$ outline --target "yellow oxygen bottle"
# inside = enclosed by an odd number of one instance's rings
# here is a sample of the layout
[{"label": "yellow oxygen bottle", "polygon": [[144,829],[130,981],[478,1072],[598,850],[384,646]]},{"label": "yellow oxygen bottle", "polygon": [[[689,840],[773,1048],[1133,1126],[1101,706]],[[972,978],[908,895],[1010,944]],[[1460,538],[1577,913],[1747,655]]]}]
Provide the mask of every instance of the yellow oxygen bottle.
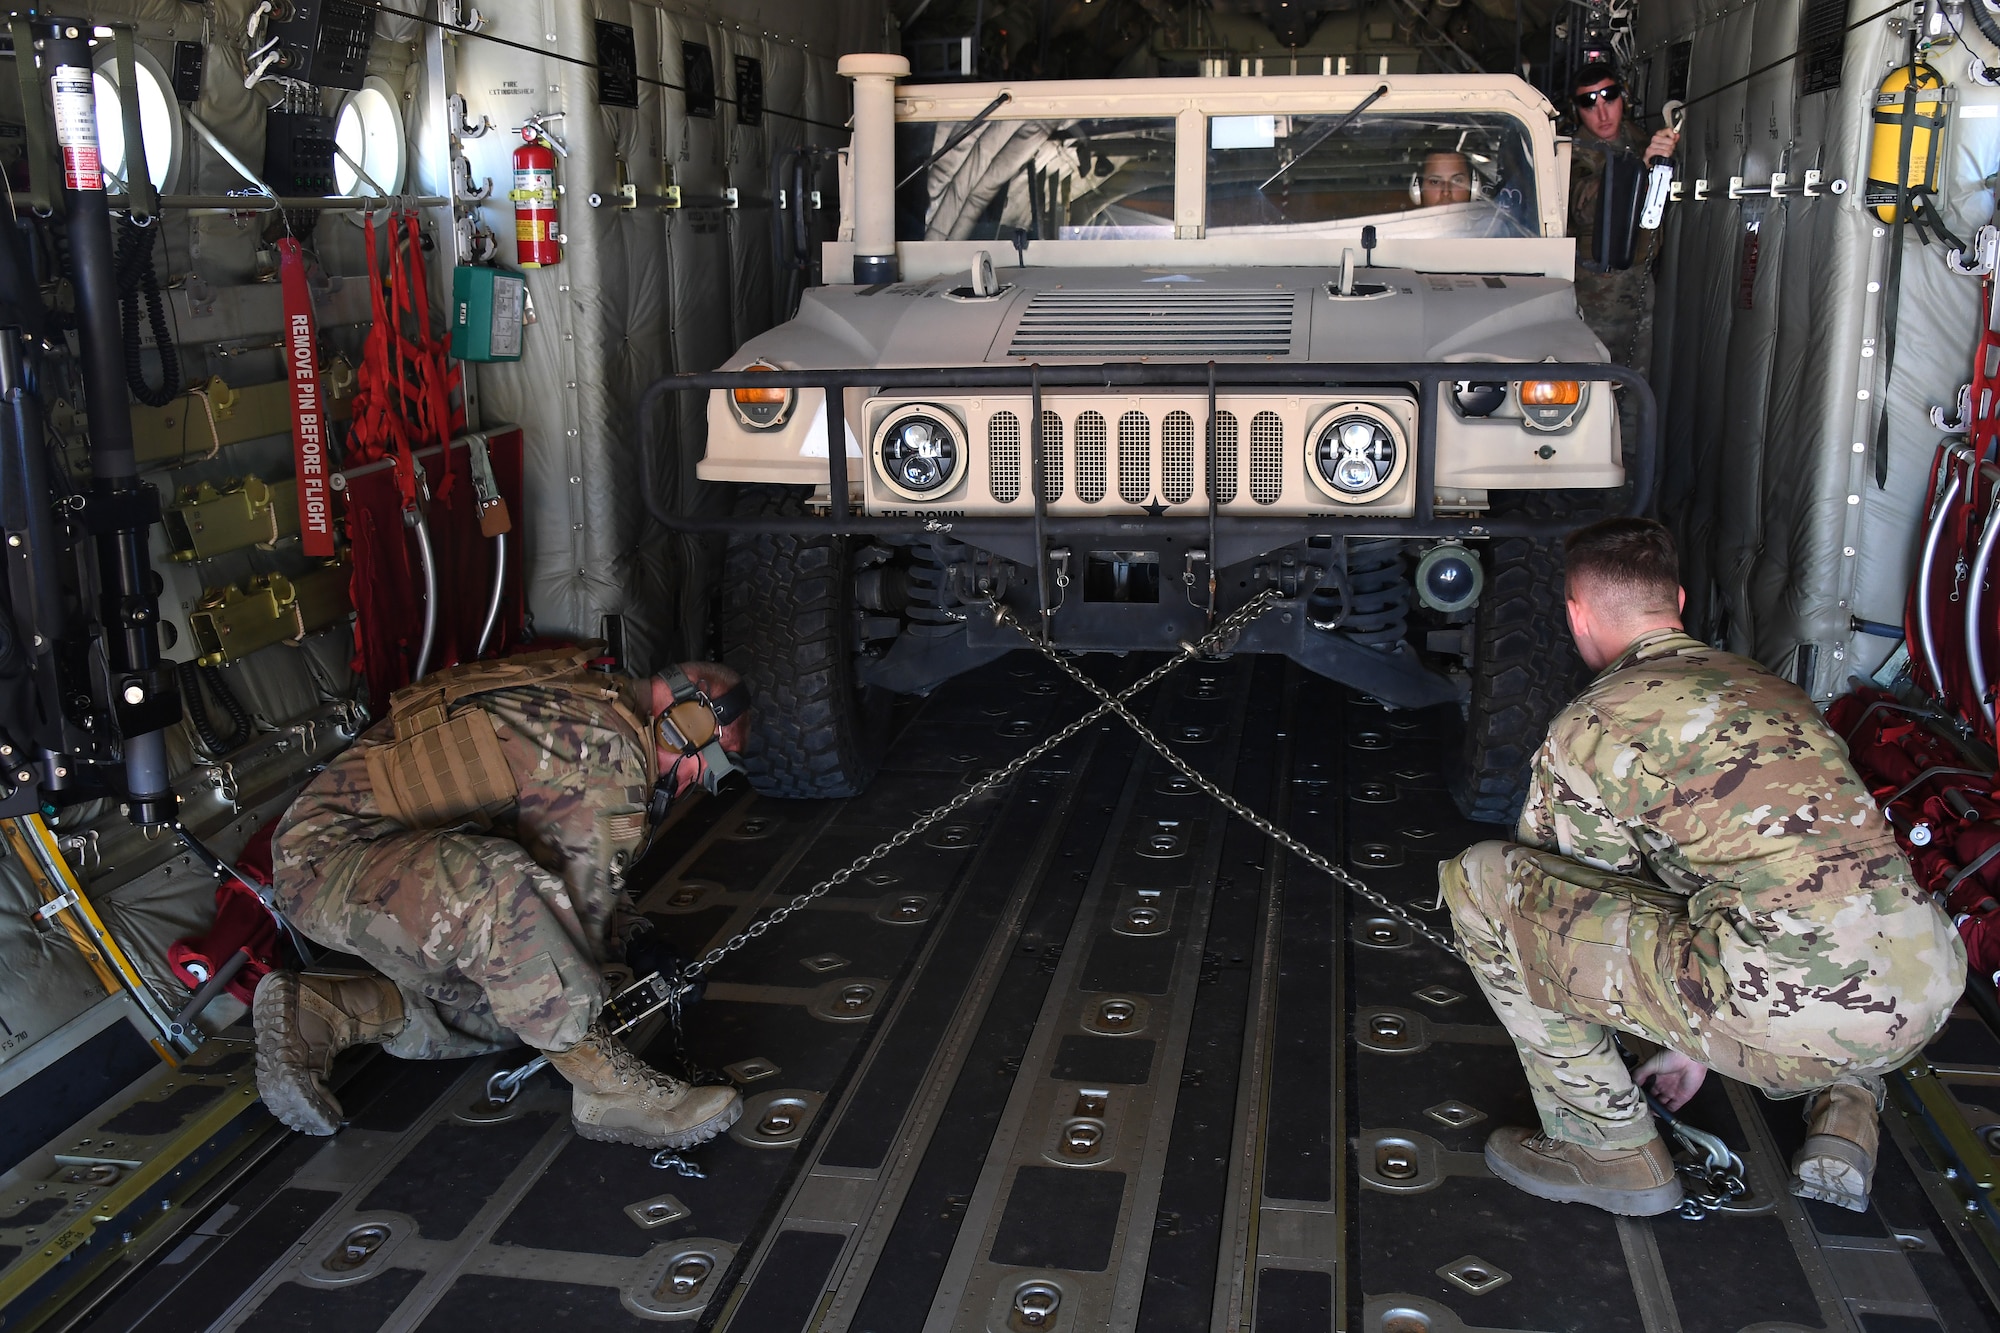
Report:
[{"label": "yellow oxygen bottle", "polygon": [[[1884,223],[1896,223],[1899,191],[1898,170],[1907,145],[1907,172],[1900,184],[1913,191],[1934,192],[1937,187],[1942,135],[1947,117],[1943,77],[1929,64],[1919,61],[1893,69],[1878,86],[1872,115],[1874,127],[1864,201]],[[1910,87],[1917,91],[1911,106]]]}]

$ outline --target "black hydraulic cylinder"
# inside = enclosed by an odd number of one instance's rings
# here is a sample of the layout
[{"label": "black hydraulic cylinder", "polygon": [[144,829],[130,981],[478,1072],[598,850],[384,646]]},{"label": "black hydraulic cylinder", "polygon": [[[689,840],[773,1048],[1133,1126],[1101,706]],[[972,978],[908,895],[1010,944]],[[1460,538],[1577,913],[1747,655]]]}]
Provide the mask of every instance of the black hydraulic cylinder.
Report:
[{"label": "black hydraulic cylinder", "polygon": [[51,751],[63,748],[59,690],[54,667],[55,648],[72,634],[58,554],[63,546],[57,528],[47,466],[44,428],[20,328],[0,325],[0,530],[5,530],[13,616],[38,677],[39,705],[33,734],[13,737]]},{"label": "black hydraulic cylinder", "polygon": [[156,579],[147,552],[148,531],[159,516],[158,494],[140,482],[132,435],[109,208],[99,164],[88,21],[57,17],[35,24],[42,66],[52,94],[67,216],[66,221],[81,348],[92,484],[81,519],[96,541],[103,622],[131,818],[144,825],[170,823],[177,813],[170,783],[163,731],[181,715],[178,691],[160,657]]}]

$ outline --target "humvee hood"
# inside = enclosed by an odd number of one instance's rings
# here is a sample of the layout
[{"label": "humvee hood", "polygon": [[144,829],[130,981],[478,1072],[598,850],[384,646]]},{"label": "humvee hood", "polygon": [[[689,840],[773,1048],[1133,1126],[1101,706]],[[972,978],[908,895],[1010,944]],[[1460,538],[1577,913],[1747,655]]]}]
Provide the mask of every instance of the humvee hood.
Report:
[{"label": "humvee hood", "polygon": [[1341,361],[1515,360],[1525,346],[1557,359],[1598,360],[1605,352],[1578,315],[1570,282],[1531,276],[1438,273],[1382,268],[1356,270],[1356,295],[1336,296],[1337,271],[1317,269],[1097,269],[1001,268],[1002,291],[992,297],[974,297],[962,277],[871,286],[809,288],[795,320],[752,340],[727,365],[733,369],[760,359],[786,368],[897,367],[1151,360]]}]

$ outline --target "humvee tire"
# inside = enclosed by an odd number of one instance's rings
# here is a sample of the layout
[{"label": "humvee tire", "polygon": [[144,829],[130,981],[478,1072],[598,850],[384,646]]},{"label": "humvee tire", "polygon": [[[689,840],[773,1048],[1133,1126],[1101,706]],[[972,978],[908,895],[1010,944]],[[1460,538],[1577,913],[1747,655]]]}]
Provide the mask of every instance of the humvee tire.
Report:
[{"label": "humvee tire", "polygon": [[[1550,719],[1572,699],[1583,682],[1583,665],[1569,634],[1564,607],[1562,540],[1516,537],[1493,537],[1486,553],[1488,575],[1485,589],[1477,608],[1468,711],[1460,756],[1449,783],[1453,799],[1468,820],[1509,825],[1516,823],[1526,795],[1530,759],[1545,737]],[[1563,493],[1494,493],[1491,516],[1551,520],[1569,514]]]},{"label": "humvee tire", "polygon": [[[741,674],[752,689],[751,723],[743,764],[752,786],[762,794],[790,798],[827,798],[859,795],[878,770],[886,749],[890,696],[861,685],[855,674],[851,538],[759,533],[729,538],[721,586],[722,660]],[[809,487],[739,486],[735,512],[739,515],[799,516]]]}]

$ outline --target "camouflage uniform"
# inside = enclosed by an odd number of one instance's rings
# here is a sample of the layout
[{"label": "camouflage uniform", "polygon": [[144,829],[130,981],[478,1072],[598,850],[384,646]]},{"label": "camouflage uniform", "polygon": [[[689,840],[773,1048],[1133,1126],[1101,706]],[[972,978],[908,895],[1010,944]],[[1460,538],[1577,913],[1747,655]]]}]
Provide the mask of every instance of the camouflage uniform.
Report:
[{"label": "camouflage uniform", "polygon": [[519,793],[518,804],[487,828],[468,820],[452,828],[413,831],[384,816],[368,777],[368,751],[393,739],[386,722],[373,728],[311,782],[286,814],[275,836],[274,895],[278,907],[313,940],[358,955],[399,986],[410,1022],[386,1047],[395,1055],[418,1059],[478,1054],[522,1041],[539,1049],[566,1049],[580,1040],[607,997],[602,967],[621,956],[614,917],[631,910],[621,885],[622,871],[643,841],[658,755],[638,719],[649,716],[648,682],[603,676],[595,698],[544,685],[527,685],[479,695],[453,709],[480,708],[488,712]]},{"label": "camouflage uniform", "polygon": [[1626,119],[1612,140],[1600,140],[1582,130],[1573,139],[1569,191],[1569,230],[1577,245],[1576,299],[1584,319],[1606,347],[1611,360],[1645,374],[1649,371],[1652,342],[1652,265],[1660,245],[1660,231],[1640,231],[1632,265],[1625,270],[1601,271],[1595,251],[1595,233],[1606,146],[1642,157],[1652,137]]},{"label": "camouflage uniform", "polygon": [[1799,1095],[1842,1080],[1880,1091],[1878,1074],[1905,1061],[1942,1026],[1965,982],[1965,953],[1948,920],[1915,881],[1874,801],[1810,702],[1793,684],[1671,629],[1644,634],[1555,721],[1537,757],[1516,843],[1485,842],[1440,867],[1443,894],[1476,977],[1519,1049],[1548,1135],[1593,1146],[1636,1145],[1655,1133],[1613,1041],[1612,1029],[1638,1033],[1775,1096]]},{"label": "camouflage uniform", "polygon": [[[1632,265],[1625,270],[1601,271],[1595,252],[1595,236],[1604,162],[1604,145],[1642,157],[1651,138],[1627,118],[1611,140],[1598,140],[1586,130],[1577,130],[1572,146],[1569,204],[1569,232],[1576,240],[1578,262],[1574,290],[1582,318],[1607,349],[1608,360],[1649,377],[1653,340],[1653,282],[1651,270],[1660,248],[1661,230],[1639,231]],[[1636,396],[1622,389],[1617,394],[1621,435],[1628,460],[1639,429]]]}]

